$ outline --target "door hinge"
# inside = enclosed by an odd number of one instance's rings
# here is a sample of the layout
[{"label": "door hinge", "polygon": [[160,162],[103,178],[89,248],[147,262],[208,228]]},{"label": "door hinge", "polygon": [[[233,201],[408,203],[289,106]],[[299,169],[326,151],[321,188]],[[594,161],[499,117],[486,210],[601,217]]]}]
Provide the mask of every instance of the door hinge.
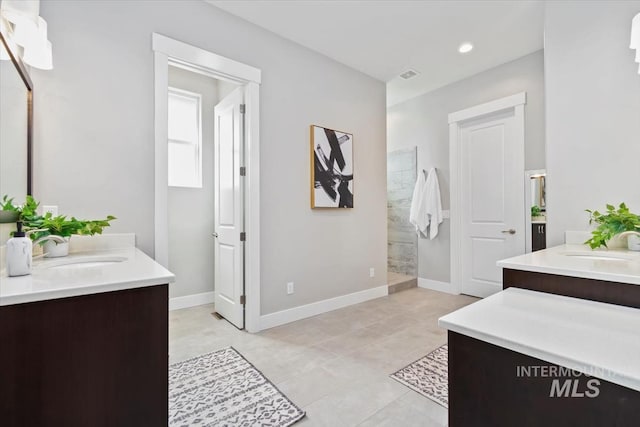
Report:
[{"label": "door hinge", "polygon": [[246,242],[246,232],[241,232],[240,235],[240,241],[244,242],[245,240]]},{"label": "door hinge", "polygon": [[241,168],[240,166],[240,176],[246,176],[246,167],[242,166]]},{"label": "door hinge", "polygon": [[243,295],[241,296],[240,297],[240,304],[245,305],[246,303],[246,297],[247,296]]},{"label": "door hinge", "polygon": [[241,114],[245,114],[246,110],[246,105],[244,104],[240,104],[240,112]]}]

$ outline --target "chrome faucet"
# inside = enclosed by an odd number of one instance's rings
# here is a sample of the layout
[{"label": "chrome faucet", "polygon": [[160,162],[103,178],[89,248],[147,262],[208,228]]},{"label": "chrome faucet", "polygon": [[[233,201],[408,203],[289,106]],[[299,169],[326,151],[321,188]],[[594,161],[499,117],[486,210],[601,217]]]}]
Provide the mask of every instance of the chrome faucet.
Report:
[{"label": "chrome faucet", "polygon": [[[65,243],[66,241],[63,237],[56,235],[46,235],[34,241],[33,244],[34,246],[40,243],[42,243],[46,241],[51,240],[55,241],[57,243]],[[27,235],[29,235],[33,233],[44,231],[48,231],[48,229],[36,229],[32,230],[28,230]]]},{"label": "chrome faucet", "polygon": [[631,235],[635,235],[640,236],[640,232],[636,231],[627,231],[622,233],[621,234],[620,232],[619,237],[625,237]]},{"label": "chrome faucet", "polygon": [[66,241],[63,237],[56,235],[48,235],[40,238],[34,241],[33,244],[34,246],[40,243],[42,243],[46,241],[51,240],[55,241],[57,243],[65,243]]}]

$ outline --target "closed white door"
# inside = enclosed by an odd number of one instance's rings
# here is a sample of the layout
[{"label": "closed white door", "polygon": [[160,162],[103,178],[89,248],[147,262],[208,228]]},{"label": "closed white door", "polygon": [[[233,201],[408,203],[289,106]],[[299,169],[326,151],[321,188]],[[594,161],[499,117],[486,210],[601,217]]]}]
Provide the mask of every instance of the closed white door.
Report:
[{"label": "closed white door", "polygon": [[215,108],[215,206],[215,311],[238,328],[244,328],[244,249],[241,234],[244,230],[243,184],[240,170],[243,160],[243,88],[238,88],[222,100]]},{"label": "closed white door", "polygon": [[502,259],[525,253],[525,225],[523,173],[524,165],[524,133],[522,109],[510,109],[462,122],[459,129],[461,181],[461,241],[462,293],[484,298],[502,289],[502,269],[496,266],[496,262]]}]

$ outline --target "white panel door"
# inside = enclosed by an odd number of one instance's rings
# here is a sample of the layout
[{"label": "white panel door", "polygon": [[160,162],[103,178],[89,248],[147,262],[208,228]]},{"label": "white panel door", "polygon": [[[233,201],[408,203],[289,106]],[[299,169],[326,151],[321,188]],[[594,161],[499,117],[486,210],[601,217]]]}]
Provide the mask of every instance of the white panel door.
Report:
[{"label": "white panel door", "polygon": [[240,235],[244,230],[243,185],[240,174],[243,158],[243,119],[241,109],[243,102],[243,88],[238,88],[222,100],[215,108],[215,187],[215,311],[240,329],[244,328],[244,305],[241,301],[244,297],[244,250]]},{"label": "white panel door", "polygon": [[462,293],[482,297],[488,296],[502,289],[502,270],[495,265],[498,260],[525,253],[525,235],[524,190],[522,178],[524,163],[523,128],[520,124],[521,118],[516,116],[521,110],[512,109],[462,123],[460,129],[461,181],[462,245],[461,249],[462,281]]}]

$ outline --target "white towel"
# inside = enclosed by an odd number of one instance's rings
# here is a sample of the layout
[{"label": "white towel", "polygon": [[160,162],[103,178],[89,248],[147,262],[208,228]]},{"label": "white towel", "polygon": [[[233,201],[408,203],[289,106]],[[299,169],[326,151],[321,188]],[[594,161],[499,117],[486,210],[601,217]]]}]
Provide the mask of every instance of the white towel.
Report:
[{"label": "white towel", "polygon": [[432,241],[438,234],[439,223],[440,225],[443,221],[443,217],[441,200],[439,184],[436,169],[432,167],[429,171],[426,181],[424,191],[424,199],[425,211],[429,227],[429,237]]},{"label": "white towel", "polygon": [[409,220],[410,223],[416,227],[416,231],[419,236],[428,225],[428,221],[426,221],[425,209],[423,201],[424,199],[424,192],[426,181],[424,173],[420,172],[417,179],[413,192]]},{"label": "white towel", "polygon": [[412,225],[414,225],[419,236],[428,237],[433,240],[438,234],[438,225],[443,222],[441,201],[439,185],[436,170],[431,168],[426,179],[424,173],[419,173],[415,186],[413,194],[409,220]]}]

